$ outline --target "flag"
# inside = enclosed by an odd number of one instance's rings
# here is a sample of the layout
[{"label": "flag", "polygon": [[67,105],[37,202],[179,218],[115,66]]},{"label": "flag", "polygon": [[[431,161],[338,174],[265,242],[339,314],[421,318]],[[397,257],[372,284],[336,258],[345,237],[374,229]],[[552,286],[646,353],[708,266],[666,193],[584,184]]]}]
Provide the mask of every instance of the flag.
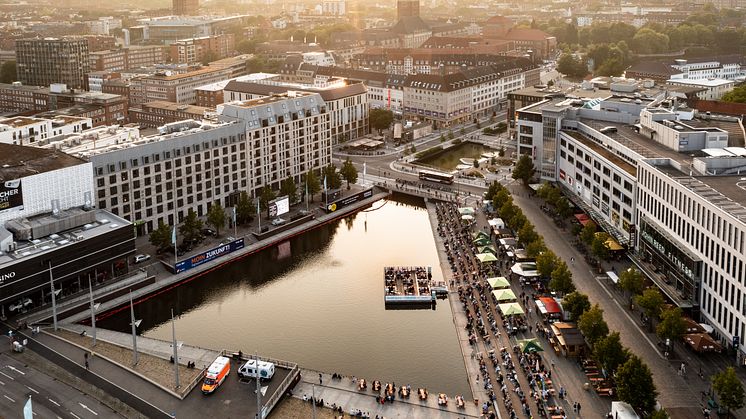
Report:
[{"label": "flag", "polygon": [[172,232],[171,243],[171,244],[175,245],[177,241],[176,236],[176,226],[173,226]]},{"label": "flag", "polygon": [[258,216],[260,213],[260,201],[258,198],[257,203],[256,212]]},{"label": "flag", "polygon": [[364,162],[363,165],[363,177],[367,176],[366,175],[366,162]]},{"label": "flag", "polygon": [[23,409],[24,419],[31,419],[33,418],[33,414],[31,398],[30,395]]},{"label": "flag", "polygon": [[328,177],[324,176],[324,177],[323,183],[324,191],[327,191],[327,178]]},{"label": "flag", "polygon": [[236,220],[237,216],[236,208],[235,205],[232,209],[232,218],[233,224],[236,224]]}]

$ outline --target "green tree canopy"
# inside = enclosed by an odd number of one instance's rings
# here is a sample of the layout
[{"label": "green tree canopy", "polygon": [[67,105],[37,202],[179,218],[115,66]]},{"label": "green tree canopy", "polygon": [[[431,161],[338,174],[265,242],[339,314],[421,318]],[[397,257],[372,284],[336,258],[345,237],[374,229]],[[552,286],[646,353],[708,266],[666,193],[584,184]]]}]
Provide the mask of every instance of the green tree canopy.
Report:
[{"label": "green tree canopy", "polygon": [[516,163],[512,173],[512,178],[517,180],[521,180],[525,186],[528,186],[535,173],[535,169],[531,157],[527,154],[523,154]]},{"label": "green tree canopy", "polygon": [[339,189],[341,186],[341,177],[335,165],[332,163],[323,168],[322,177],[326,179],[327,189]]},{"label": "green tree canopy", "polygon": [[603,311],[598,304],[594,304],[591,308],[581,315],[577,323],[579,329],[591,346],[594,347],[596,342],[603,337],[607,335],[609,331],[608,326],[603,317]]},{"label": "green tree canopy", "polygon": [[307,172],[305,176],[305,182],[308,194],[310,195],[310,202],[313,202],[313,196],[321,190],[320,182],[314,171],[310,170],[312,171]]},{"label": "green tree canopy", "polygon": [[259,198],[260,202],[260,208],[262,212],[268,211],[268,203],[273,200],[276,196],[274,191],[268,186],[270,185],[266,185],[261,189]]},{"label": "green tree canopy", "polygon": [[570,316],[572,320],[577,322],[585,312],[589,310],[591,306],[588,296],[577,291],[573,291],[562,298],[562,307]]},{"label": "green tree canopy", "polygon": [[589,247],[595,238],[595,234],[597,230],[597,227],[595,223],[590,221],[582,228],[580,235],[580,240]]},{"label": "green tree canopy", "polygon": [[606,242],[610,237],[608,233],[600,232],[595,235],[594,239],[591,245],[591,251],[596,258],[603,260],[609,259],[610,250]]},{"label": "green tree canopy", "polygon": [[619,398],[623,401],[629,403],[632,407],[641,412],[652,412],[655,406],[658,393],[655,387],[650,369],[637,355],[630,354],[629,359],[617,369],[616,380]]},{"label": "green tree canopy", "polygon": [[4,62],[0,67],[0,83],[10,84],[17,80],[16,67],[16,60],[10,60]]},{"label": "green tree canopy", "polygon": [[727,102],[746,103],[746,84],[743,84],[736,87],[731,91],[727,93],[723,96],[721,100]]},{"label": "green tree canopy", "polygon": [[288,177],[281,182],[280,189],[280,196],[289,196],[289,201],[292,205],[297,202],[297,187],[292,177]]},{"label": "green tree canopy", "polygon": [[644,277],[641,272],[633,267],[626,270],[622,271],[619,276],[619,284],[620,288],[628,292],[633,295],[637,295],[642,293],[644,284]]},{"label": "green tree canopy", "polygon": [[565,53],[559,59],[556,67],[557,71],[569,77],[578,79],[584,77],[588,74],[588,70],[584,60],[576,58],[574,54]]},{"label": "green tree canopy", "polygon": [[671,339],[672,342],[681,338],[686,331],[686,327],[681,308],[677,307],[665,310],[661,314],[661,320],[656,329],[658,336],[663,339]]},{"label": "green tree canopy", "polygon": [[638,305],[649,318],[654,319],[658,317],[661,311],[661,309],[664,303],[664,298],[658,289],[654,288],[645,289],[642,294],[635,299]]},{"label": "green tree canopy", "polygon": [[608,335],[601,338],[596,344],[593,349],[593,358],[610,374],[614,374],[617,370],[619,366],[626,362],[629,356],[629,351],[621,344],[619,332],[613,332]]},{"label": "green tree canopy", "polygon": [[393,112],[389,110],[383,109],[371,109],[369,113],[369,121],[371,129],[376,129],[380,132],[381,130],[388,129],[391,125],[394,119]]},{"label": "green tree canopy", "polygon": [[546,250],[537,256],[536,257],[536,262],[537,270],[540,276],[544,278],[549,278],[557,265],[560,259],[550,250]]},{"label": "green tree canopy", "polygon": [[212,205],[208,211],[207,216],[207,223],[213,227],[214,227],[218,236],[220,235],[220,230],[225,227],[226,221],[226,217],[224,209],[220,204],[216,202]]},{"label": "green tree canopy", "polygon": [[203,226],[202,221],[198,218],[196,213],[190,208],[188,211],[187,215],[184,219],[182,224],[179,228],[179,232],[181,235],[183,241],[190,242],[196,239],[201,233]]},{"label": "green tree canopy", "polygon": [[744,389],[741,381],[736,374],[734,368],[731,366],[719,372],[712,377],[713,390],[717,393],[720,403],[725,406],[729,415],[731,410],[737,410],[744,407]]},{"label": "green tree canopy", "polygon": [[564,261],[560,261],[552,272],[551,275],[551,279],[548,285],[549,289],[562,295],[569,293],[575,290],[575,286],[572,280],[572,274]]},{"label": "green tree canopy", "polygon": [[348,191],[350,188],[350,183],[354,183],[357,182],[358,176],[358,172],[353,163],[349,159],[345,160],[340,170],[340,174],[346,182]]},{"label": "green tree canopy", "polygon": [[236,206],[236,220],[239,225],[244,225],[249,223],[253,221],[255,210],[254,206],[251,201],[247,192],[246,191],[242,191],[239,197],[239,200]]},{"label": "green tree canopy", "polygon": [[641,28],[635,35],[632,41],[632,47],[638,54],[651,54],[667,52],[669,47],[669,38],[666,34],[659,33],[649,28]]},{"label": "green tree canopy", "polygon": [[158,228],[152,231],[149,236],[149,242],[154,246],[160,251],[165,250],[173,246],[172,239],[172,226],[165,224],[161,221],[159,221]]},{"label": "green tree canopy", "polygon": [[539,237],[535,230],[533,225],[529,222],[525,222],[518,232],[518,237],[521,244],[526,245],[538,239]]},{"label": "green tree canopy", "polygon": [[544,242],[542,237],[538,235],[537,239],[526,245],[525,250],[526,248],[526,253],[528,257],[535,258],[543,252],[547,250]]}]

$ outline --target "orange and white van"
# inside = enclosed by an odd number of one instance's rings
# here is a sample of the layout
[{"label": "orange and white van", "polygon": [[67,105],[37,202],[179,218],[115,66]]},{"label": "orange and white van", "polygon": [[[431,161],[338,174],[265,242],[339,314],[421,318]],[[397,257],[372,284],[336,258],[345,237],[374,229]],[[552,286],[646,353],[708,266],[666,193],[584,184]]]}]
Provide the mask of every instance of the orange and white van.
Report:
[{"label": "orange and white van", "polygon": [[211,394],[221,385],[230,372],[231,367],[229,358],[220,355],[207,369],[202,387],[203,394]]}]

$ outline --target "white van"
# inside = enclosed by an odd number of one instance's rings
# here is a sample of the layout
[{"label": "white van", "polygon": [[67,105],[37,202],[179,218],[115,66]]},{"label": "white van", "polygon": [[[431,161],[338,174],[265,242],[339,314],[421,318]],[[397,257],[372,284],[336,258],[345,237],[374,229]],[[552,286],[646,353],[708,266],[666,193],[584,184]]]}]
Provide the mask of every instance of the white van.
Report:
[{"label": "white van", "polygon": [[257,368],[258,370],[258,375],[261,381],[271,380],[275,372],[275,366],[272,362],[258,361],[258,369],[257,366],[257,361],[254,359],[250,359],[238,369],[237,375],[241,378],[252,378],[257,377]]}]

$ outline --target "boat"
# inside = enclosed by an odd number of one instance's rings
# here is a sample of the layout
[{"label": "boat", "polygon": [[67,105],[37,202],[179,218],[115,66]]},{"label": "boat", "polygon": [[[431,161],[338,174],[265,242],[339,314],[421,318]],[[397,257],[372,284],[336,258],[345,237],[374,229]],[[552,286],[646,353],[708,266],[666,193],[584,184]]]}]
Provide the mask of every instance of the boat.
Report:
[{"label": "boat", "polygon": [[366,390],[367,388],[367,384],[365,379],[361,378],[358,382],[358,390],[361,391]]},{"label": "boat", "polygon": [[420,400],[426,400],[428,396],[428,394],[427,389],[423,388],[418,388],[418,393]]},{"label": "boat", "polygon": [[373,384],[372,389],[374,392],[380,392],[381,388],[381,382],[377,380],[374,380]]},{"label": "boat", "polygon": [[409,398],[410,394],[410,388],[407,384],[407,386],[402,386],[399,391],[401,397],[404,398]]},{"label": "boat", "polygon": [[456,399],[457,407],[462,409],[465,408],[465,402],[462,396],[461,395],[457,395],[455,399]]},{"label": "boat", "polygon": [[442,393],[441,392],[438,396],[438,405],[443,406],[447,406],[448,402],[448,398],[446,394]]}]

